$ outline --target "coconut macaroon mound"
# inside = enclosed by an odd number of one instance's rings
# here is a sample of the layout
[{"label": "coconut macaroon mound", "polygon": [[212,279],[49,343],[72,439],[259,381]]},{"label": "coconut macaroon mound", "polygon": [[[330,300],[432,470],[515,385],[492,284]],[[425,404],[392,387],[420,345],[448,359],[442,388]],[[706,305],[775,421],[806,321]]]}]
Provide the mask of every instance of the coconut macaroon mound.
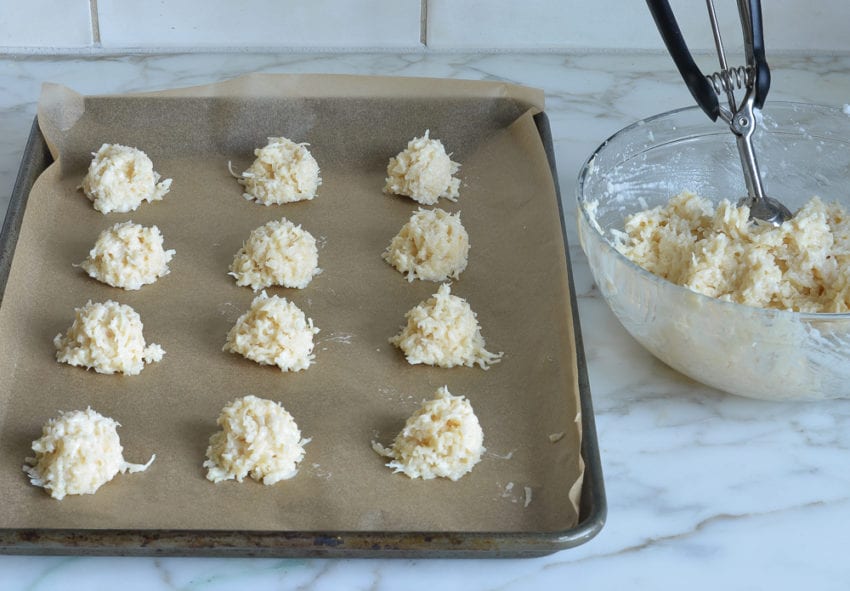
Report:
[{"label": "coconut macaroon mound", "polygon": [[108,285],[128,290],[138,290],[144,285],[151,284],[161,277],[169,273],[168,263],[172,260],[176,250],[164,250],[163,237],[157,226],[147,227],[129,221],[116,224],[100,233],[86,260],[81,263],[80,267],[87,272],[89,276]]},{"label": "coconut macaroon mound", "polygon": [[254,151],[256,158],[252,165],[237,178],[246,190],[242,197],[248,200],[254,200],[265,205],[280,204],[313,199],[321,182],[319,166],[307,147],[306,143],[297,144],[289,139],[281,137],[269,137],[267,145]]},{"label": "coconut macaroon mound", "polygon": [[54,499],[61,500],[67,495],[93,494],[119,473],[145,471],[157,457],[153,454],[146,464],[133,464],[125,461],[117,430],[119,423],[89,408],[83,411],[60,412],[59,417],[48,420],[42,430],[42,436],[31,444],[36,457],[27,458],[23,468],[33,485],[44,488]]},{"label": "coconut macaroon mound", "polygon": [[262,288],[276,285],[292,288],[304,288],[309,284],[313,277],[321,272],[318,266],[318,251],[315,239],[310,233],[283,217],[280,221],[274,220],[253,230],[248,239],[236,254],[230,268],[230,275],[236,278],[237,286],[249,286],[256,291]]},{"label": "coconut macaroon mound", "polygon": [[373,441],[372,446],[377,453],[391,459],[387,466],[412,478],[432,479],[436,477],[443,477],[456,481],[471,470],[479,462],[484,451],[482,429],[469,401],[464,396],[453,396],[445,385],[437,390],[433,399],[425,402],[408,420],[389,448]]},{"label": "coconut macaroon mound", "polygon": [[223,408],[217,422],[222,429],[210,437],[203,467],[208,468],[207,479],[216,483],[226,480],[234,479],[241,483],[247,475],[267,486],[296,475],[299,465],[305,454],[304,445],[309,441],[302,439],[300,431],[292,416],[277,402],[250,395],[232,401]]},{"label": "coconut macaroon mound", "polygon": [[128,375],[138,375],[147,363],[159,362],[166,353],[159,344],[146,345],[143,333],[143,325],[139,314],[131,307],[108,299],[105,303],[94,303],[89,301],[81,308],[76,308],[74,321],[65,334],[57,334],[53,341],[57,350],[56,355],[57,362],[93,369],[98,373],[106,374],[121,373]]},{"label": "coconut macaroon mound", "polygon": [[449,284],[442,284],[432,297],[411,309],[405,316],[407,323],[398,334],[388,340],[401,350],[410,364],[425,364],[448,368],[459,366],[471,367],[475,365],[485,369],[501,360],[503,353],[492,353],[486,350],[477,317],[465,299],[451,294]]},{"label": "coconut macaroon mound", "polygon": [[275,365],[283,371],[298,371],[307,369],[315,358],[312,352],[314,346],[313,335],[320,331],[298,306],[284,298],[275,295],[270,297],[264,291],[253,300],[249,310],[240,316],[236,323],[229,332],[223,350],[239,354],[262,365]]},{"label": "coconut macaroon mound", "polygon": [[444,281],[450,278],[458,278],[461,272],[467,268],[470,244],[468,234],[460,220],[460,213],[452,214],[440,209],[426,210],[419,208],[393,239],[382,256],[388,263],[407,276],[408,281],[419,279],[434,281]]},{"label": "coconut macaroon mound", "polygon": [[154,171],[151,159],[142,150],[117,144],[103,144],[100,149],[96,152],[80,188],[93,203],[93,208],[105,214],[112,212],[123,213],[136,210],[142,203],[162,200],[165,194],[170,191],[171,179],[160,180],[160,175]]},{"label": "coconut macaroon mound", "polygon": [[384,193],[406,196],[424,205],[434,205],[441,197],[455,202],[459,195],[460,180],[452,176],[460,169],[460,164],[452,161],[440,140],[429,138],[429,130],[426,130],[425,135],[409,141],[407,148],[389,160]]}]

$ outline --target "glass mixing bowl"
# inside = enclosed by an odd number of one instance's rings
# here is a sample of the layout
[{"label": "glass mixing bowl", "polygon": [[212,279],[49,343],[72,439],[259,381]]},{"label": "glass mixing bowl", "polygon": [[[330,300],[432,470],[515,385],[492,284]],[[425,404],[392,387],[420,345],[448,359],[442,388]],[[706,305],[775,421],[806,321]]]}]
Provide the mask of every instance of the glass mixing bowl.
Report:
[{"label": "glass mixing bowl", "polygon": [[[809,400],[850,397],[850,314],[801,313],[750,307],[705,296],[658,277],[631,262],[613,247],[611,230],[623,229],[626,215],[665,203],[684,189],[716,202],[726,198],[736,203],[746,191],[734,137],[725,123],[711,121],[696,107],[664,113],[633,124],[610,137],[590,157],[580,172],[577,190],[579,237],[597,285],[611,308],[628,332],[661,361],[698,381],[733,394],[768,400]],[[815,194],[827,203],[837,201],[850,212],[850,117],[839,109],[807,104],[772,102],[765,107],[754,142],[767,194],[795,211]]]}]

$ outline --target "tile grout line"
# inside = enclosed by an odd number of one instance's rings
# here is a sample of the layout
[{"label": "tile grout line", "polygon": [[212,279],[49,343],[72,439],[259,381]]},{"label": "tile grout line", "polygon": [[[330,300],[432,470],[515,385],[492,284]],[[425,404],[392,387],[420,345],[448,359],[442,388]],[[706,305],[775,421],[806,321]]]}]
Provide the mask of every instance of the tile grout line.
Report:
[{"label": "tile grout line", "polygon": [[[422,46],[427,46],[427,24],[428,4],[429,0],[420,0],[421,11],[420,14],[420,42]],[[96,2],[96,0],[91,1]]]},{"label": "tile grout line", "polygon": [[98,0],[89,0],[90,6],[90,13],[92,36],[92,43],[96,48],[101,46],[98,6]]}]

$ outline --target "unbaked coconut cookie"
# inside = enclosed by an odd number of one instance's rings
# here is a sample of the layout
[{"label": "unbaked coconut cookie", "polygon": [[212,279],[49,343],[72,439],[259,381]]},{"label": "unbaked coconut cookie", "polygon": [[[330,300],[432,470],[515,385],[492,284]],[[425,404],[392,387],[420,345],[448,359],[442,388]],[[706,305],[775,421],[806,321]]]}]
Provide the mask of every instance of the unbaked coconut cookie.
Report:
[{"label": "unbaked coconut cookie", "polygon": [[57,418],[51,419],[44,425],[41,438],[33,441],[32,448],[36,457],[28,458],[23,468],[33,485],[44,488],[54,499],[61,500],[67,495],[93,494],[102,486],[119,473],[145,471],[157,457],[153,454],[146,464],[133,464],[125,461],[117,430],[119,423],[88,408],[84,411],[61,412]]},{"label": "unbaked coconut cookie", "polygon": [[401,229],[393,239],[382,256],[388,263],[407,276],[408,281],[416,279],[443,281],[450,278],[458,278],[461,272],[468,266],[469,237],[460,220],[460,213],[451,214],[441,209],[425,210],[420,208]]},{"label": "unbaked coconut cookie", "polygon": [[112,212],[124,213],[135,210],[145,201],[149,202],[161,200],[170,189],[171,179],[160,180],[160,175],[154,171],[152,161],[142,150],[117,144],[103,144],[95,154],[80,188],[92,202],[95,209],[105,214]]},{"label": "unbaked coconut cookie", "polygon": [[57,361],[94,370],[103,374],[123,373],[127,375],[138,375],[147,363],[159,362],[166,353],[159,344],[146,345],[143,333],[143,325],[139,314],[131,307],[108,299],[105,303],[97,303],[87,302],[85,306],[75,309],[75,319],[65,335],[59,333],[54,339]]},{"label": "unbaked coconut cookie", "polygon": [[265,205],[280,204],[313,199],[321,182],[319,166],[307,147],[306,143],[297,144],[287,138],[279,137],[269,137],[267,146],[254,150],[256,158],[252,165],[237,178],[246,190],[243,195],[246,200],[254,200]]},{"label": "unbaked coconut cookie", "polygon": [[114,287],[130,290],[138,290],[144,285],[153,283],[159,278],[169,273],[168,265],[176,251],[172,250],[165,250],[163,246],[163,237],[157,226],[147,227],[129,221],[116,224],[99,235],[87,258],[79,265],[90,277]]},{"label": "unbaked coconut cookie", "polygon": [[300,431],[292,416],[277,402],[250,395],[235,400],[223,408],[217,422],[221,430],[212,435],[206,453],[207,459],[202,466],[208,468],[207,479],[214,482],[234,479],[241,483],[247,475],[267,486],[294,477],[298,470],[298,466],[305,454],[304,445],[308,442],[302,439]]},{"label": "unbaked coconut cookie", "polygon": [[459,195],[460,180],[452,176],[460,169],[460,164],[452,161],[440,140],[429,138],[429,129],[424,136],[410,140],[405,150],[389,160],[384,193],[406,196],[424,205],[433,205],[442,197],[456,202]]},{"label": "unbaked coconut cookie", "polygon": [[223,350],[239,354],[262,365],[275,365],[283,371],[299,371],[308,368],[315,357],[312,353],[314,345],[313,335],[319,332],[311,320],[295,304],[275,295],[270,297],[263,292],[253,300],[249,310],[240,316],[233,328],[229,331]]},{"label": "unbaked coconut cookie", "polygon": [[484,451],[482,429],[469,401],[462,396],[453,396],[445,385],[438,389],[433,399],[425,402],[407,421],[402,431],[398,434],[390,447],[386,448],[373,440],[372,447],[377,453],[391,459],[387,466],[412,478],[432,479],[436,477],[443,477],[456,481],[471,470],[479,462]]},{"label": "unbaked coconut cookie", "polygon": [[452,295],[448,284],[443,284],[432,297],[411,309],[405,316],[407,323],[399,334],[389,339],[390,343],[402,350],[410,364],[425,364],[448,368],[458,366],[470,366],[477,365],[485,369],[501,360],[503,353],[491,353],[485,349],[485,344],[476,315],[464,298]]},{"label": "unbaked coconut cookie", "polygon": [[230,275],[236,278],[237,285],[248,286],[255,290],[275,285],[293,288],[304,288],[309,284],[313,277],[321,272],[318,266],[318,252],[315,238],[308,232],[285,218],[278,221],[274,220],[252,231],[248,239],[237,253],[230,267]]}]

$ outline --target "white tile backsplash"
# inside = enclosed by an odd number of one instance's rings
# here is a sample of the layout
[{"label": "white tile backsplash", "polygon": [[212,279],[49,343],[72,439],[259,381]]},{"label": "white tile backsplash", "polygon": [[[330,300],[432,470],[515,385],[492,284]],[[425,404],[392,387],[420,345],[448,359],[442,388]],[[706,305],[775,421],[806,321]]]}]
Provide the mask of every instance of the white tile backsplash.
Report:
[{"label": "white tile backsplash", "polygon": [[123,0],[98,0],[100,38],[104,48],[164,47],[168,48],[225,47],[347,48],[420,48],[421,1],[416,0],[165,0],[134,2]]},{"label": "white tile backsplash", "polygon": [[[141,0],[0,0],[0,49],[22,50],[157,51],[257,48],[351,50],[421,50],[423,32],[428,50],[469,51],[611,49],[664,50],[644,0]],[[802,51],[850,52],[850,36],[845,32],[850,21],[850,3],[846,0],[762,0],[768,58],[772,51]],[[712,51],[713,43],[703,0],[670,0],[690,47],[696,51]],[[741,49],[741,38],[735,0],[716,0],[723,34],[731,53]]]},{"label": "white tile backsplash", "polygon": [[[664,49],[646,4],[641,0],[429,0],[427,14],[427,46],[433,49],[584,49]],[[762,4],[766,50],[803,50],[850,51],[850,36],[846,33],[850,22],[850,3],[845,0],[821,0],[806,2],[799,0],[764,0]],[[695,51],[713,51],[714,47],[705,4],[700,0],[671,0],[671,6],[690,47]],[[721,29],[730,50],[740,49],[743,43],[735,0],[715,0]]]},{"label": "white tile backsplash", "polygon": [[427,15],[427,44],[434,49],[471,49],[489,47],[516,49],[541,48],[547,49],[595,47],[603,44],[607,47],[624,47],[645,46],[658,37],[644,2],[639,0],[582,1],[576,0],[526,0],[521,2],[506,0],[429,0]]},{"label": "white tile backsplash", "polygon": [[89,47],[93,44],[90,0],[0,0],[0,47],[35,48],[80,48]]}]

